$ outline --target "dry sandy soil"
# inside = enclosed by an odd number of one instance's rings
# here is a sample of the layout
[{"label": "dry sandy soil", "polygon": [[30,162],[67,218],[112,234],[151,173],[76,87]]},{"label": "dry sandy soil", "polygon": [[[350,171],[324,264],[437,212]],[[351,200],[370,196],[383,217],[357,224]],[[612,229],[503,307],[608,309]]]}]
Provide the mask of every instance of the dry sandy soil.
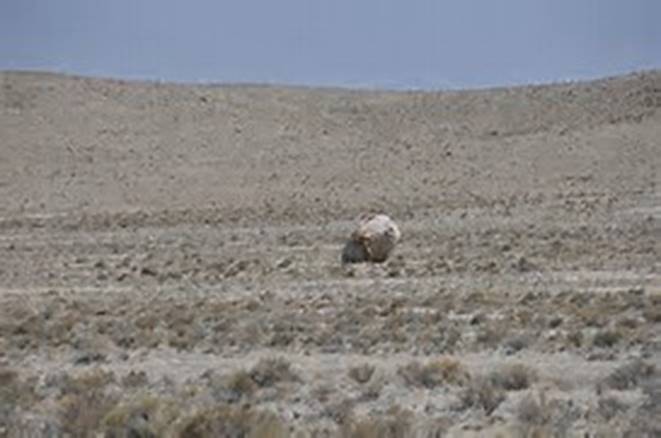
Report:
[{"label": "dry sandy soil", "polygon": [[[661,436],[661,72],[646,72],[591,82],[456,92],[394,92],[249,86],[178,85],[81,78],[44,73],[0,72],[0,436],[252,436],[256,437],[555,436]],[[360,212],[386,212],[399,223],[404,238],[385,264],[341,266],[340,251]]]}]

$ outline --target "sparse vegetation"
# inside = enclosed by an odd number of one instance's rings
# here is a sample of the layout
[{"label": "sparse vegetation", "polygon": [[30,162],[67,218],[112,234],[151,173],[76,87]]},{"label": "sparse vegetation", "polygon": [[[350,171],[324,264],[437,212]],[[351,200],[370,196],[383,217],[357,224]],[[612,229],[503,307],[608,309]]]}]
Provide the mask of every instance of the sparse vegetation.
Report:
[{"label": "sparse vegetation", "polygon": [[450,358],[445,358],[438,360],[429,362],[423,365],[416,361],[411,362],[404,366],[399,368],[398,373],[408,384],[428,388],[433,388],[440,385],[462,385],[466,383],[470,377],[468,373],[458,360]]},{"label": "sparse vegetation", "polygon": [[515,353],[525,349],[531,344],[531,340],[529,336],[525,335],[515,335],[505,340],[504,344],[507,349],[509,353]]},{"label": "sparse vegetation", "polygon": [[118,403],[118,397],[107,392],[107,386],[115,381],[114,373],[97,368],[74,377],[68,377],[63,381],[62,394],[58,401],[58,412],[63,431],[74,436],[86,436],[100,429],[102,418]]},{"label": "sparse vegetation", "polygon": [[349,369],[348,373],[350,378],[360,384],[364,384],[368,382],[371,378],[374,373],[375,369],[374,365],[366,364],[356,366]]},{"label": "sparse vegetation", "polygon": [[607,422],[614,418],[618,415],[626,411],[630,407],[619,399],[611,396],[612,397],[604,397],[599,399],[598,403],[598,407],[597,411]]},{"label": "sparse vegetation", "polygon": [[539,427],[549,422],[549,414],[550,414],[545,398],[542,393],[541,400],[537,400],[532,394],[528,394],[522,399],[521,399],[517,406],[516,415],[519,422],[527,426]]},{"label": "sparse vegetation", "polygon": [[166,436],[181,413],[182,407],[172,400],[147,394],[138,396],[132,399],[120,402],[104,416],[102,421],[103,429],[107,438],[122,438],[126,437],[147,438]]},{"label": "sparse vegetation", "polygon": [[177,429],[176,436],[183,438],[237,437],[258,438],[287,438],[286,428],[274,414],[237,407],[221,406],[199,411],[183,419]]},{"label": "sparse vegetation", "polygon": [[81,393],[70,393],[62,397],[58,402],[58,410],[63,432],[76,436],[87,436],[93,432],[98,431],[102,420],[105,416],[117,403],[117,399],[113,396],[107,394],[101,389],[97,388],[93,388]]},{"label": "sparse vegetation", "polygon": [[463,410],[468,409],[482,409],[486,415],[491,415],[506,398],[506,393],[501,388],[494,385],[490,379],[479,376],[472,379],[466,387],[460,392],[460,403],[459,408]]},{"label": "sparse vegetation", "polygon": [[661,304],[654,305],[656,306],[645,308],[643,311],[643,315],[645,319],[651,323],[657,324],[661,322]]},{"label": "sparse vegetation", "polygon": [[254,366],[250,372],[250,377],[258,386],[263,387],[272,386],[280,382],[296,382],[300,380],[297,374],[292,370],[290,362],[284,358],[280,357],[275,358],[268,358],[262,359]]},{"label": "sparse vegetation", "polygon": [[146,386],[149,383],[147,375],[144,371],[135,371],[131,370],[129,373],[124,376],[121,380],[122,386],[130,388],[134,388]]},{"label": "sparse vegetation", "polygon": [[517,391],[529,388],[532,383],[537,380],[537,373],[528,366],[518,363],[506,365],[497,370],[493,371],[489,376],[490,381],[497,387],[510,391]]},{"label": "sparse vegetation", "polygon": [[[44,74],[0,72],[0,395],[0,438],[50,436],[128,438],[231,435],[327,438],[339,436],[530,436],[660,436],[659,335],[661,318],[657,216],[659,153],[649,142],[659,136],[661,72],[649,72],[603,81],[463,92],[403,93],[135,83]],[[404,237],[383,263],[341,263],[371,259],[378,246],[344,245],[354,219],[362,212],[384,212],[396,219]],[[411,411],[386,409],[395,402]]]},{"label": "sparse vegetation", "polygon": [[352,419],[341,429],[341,438],[405,438],[411,436],[413,428],[413,417],[411,413],[398,407],[392,407],[384,417]]}]

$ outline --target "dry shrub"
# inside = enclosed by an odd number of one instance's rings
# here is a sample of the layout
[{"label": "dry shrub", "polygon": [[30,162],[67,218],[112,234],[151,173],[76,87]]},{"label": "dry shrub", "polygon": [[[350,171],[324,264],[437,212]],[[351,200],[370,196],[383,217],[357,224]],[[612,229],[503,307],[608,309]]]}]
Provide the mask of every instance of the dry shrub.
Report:
[{"label": "dry shrub", "polygon": [[510,391],[516,391],[529,388],[532,383],[537,380],[537,376],[536,372],[525,365],[521,364],[511,364],[505,366],[498,370],[492,372],[488,377],[495,386]]},{"label": "dry shrub", "polygon": [[420,387],[431,388],[444,384],[461,385],[465,384],[470,378],[468,373],[460,362],[451,358],[444,358],[437,361],[433,361],[423,365],[416,361],[414,361],[398,369],[398,374],[402,376],[407,384]]},{"label": "dry shrub", "polygon": [[230,391],[238,398],[252,396],[257,389],[257,384],[250,373],[242,370],[229,375],[226,379],[225,386]]},{"label": "dry shrub", "polygon": [[77,377],[68,379],[64,384],[63,391],[64,395],[58,400],[58,412],[63,432],[76,436],[88,436],[99,429],[103,418],[115,405],[117,401],[115,397],[106,394],[106,386],[115,381],[114,373],[104,371],[100,369],[96,369]]},{"label": "dry shrub", "polygon": [[471,380],[467,386],[460,394],[460,409],[471,409],[473,408],[482,409],[486,415],[491,415],[506,398],[506,394],[504,390],[493,384],[491,380],[480,376]]},{"label": "dry shrub", "polygon": [[177,432],[175,436],[183,438],[209,438],[213,437],[260,438],[283,438],[288,436],[286,427],[274,414],[254,411],[250,409],[224,406],[204,410],[193,414],[182,421],[177,428]]},{"label": "dry shrub", "polygon": [[130,388],[143,387],[149,383],[148,377],[145,371],[136,371],[132,370],[120,380],[123,387]]},{"label": "dry shrub", "polygon": [[100,368],[96,368],[75,377],[67,376],[63,384],[64,386],[62,390],[64,394],[80,394],[95,390],[102,390],[110,384],[115,382],[115,376],[113,372],[104,370]]},{"label": "dry shrub", "polygon": [[582,332],[580,331],[572,331],[567,334],[565,339],[569,345],[569,347],[580,348],[583,344],[584,337]]},{"label": "dry shrub", "polygon": [[62,397],[58,403],[58,412],[63,432],[76,437],[81,436],[89,436],[100,429],[102,418],[116,405],[116,398],[106,395],[104,391],[99,389],[93,389],[86,393],[72,394],[68,394]]},{"label": "dry shrub", "polygon": [[505,346],[510,353],[518,352],[524,349],[529,347],[532,342],[530,336],[523,334],[512,336],[508,338],[503,342]]},{"label": "dry shrub", "polygon": [[348,373],[349,377],[355,381],[360,384],[364,384],[368,382],[371,378],[374,373],[375,369],[374,365],[368,364],[361,364],[363,365],[356,366],[349,369]]},{"label": "dry shrub", "polygon": [[18,372],[10,368],[0,367],[0,387],[4,387],[12,384],[18,380]]},{"label": "dry shrub", "polygon": [[369,383],[363,386],[359,399],[361,401],[371,401],[376,400],[380,397],[384,387],[385,387],[387,382],[385,377],[382,375],[380,375],[371,379]]},{"label": "dry shrub", "polygon": [[0,437],[3,436],[3,430],[6,431],[11,428],[10,426],[15,420],[15,412],[16,408],[29,408],[36,402],[37,396],[34,389],[34,384],[20,379],[18,372],[10,368],[0,367]]},{"label": "dry shrub", "polygon": [[594,336],[592,343],[594,347],[605,348],[611,348],[621,340],[622,336],[621,332],[612,330],[605,330],[601,331]]},{"label": "dry shrub", "polygon": [[404,438],[412,436],[412,417],[411,413],[398,407],[392,407],[384,417],[377,418],[355,419],[350,420],[341,428],[340,435],[341,438]]},{"label": "dry shrub", "polygon": [[507,334],[507,328],[503,325],[493,323],[490,325],[486,325],[480,329],[475,340],[480,344],[486,347],[495,348],[506,338]]},{"label": "dry shrub", "polygon": [[646,362],[641,359],[636,359],[628,363],[613,370],[605,379],[603,383],[612,389],[619,390],[624,390],[636,388],[640,382],[653,376],[656,371],[654,365]]},{"label": "dry shrub", "polygon": [[661,323],[661,305],[657,305],[653,307],[649,307],[643,310],[643,316],[646,320],[647,321],[651,323]]},{"label": "dry shrub", "polygon": [[324,416],[332,419],[336,423],[342,425],[346,425],[348,421],[351,417],[355,406],[357,401],[347,398],[345,398],[338,401],[327,404],[324,408],[323,413]]},{"label": "dry shrub", "polygon": [[212,370],[206,370],[200,377],[205,380],[205,387],[208,387],[211,391],[210,393],[217,402],[233,404],[238,402],[245,398],[251,397],[259,388],[258,384],[254,381],[251,372],[240,370],[223,375],[219,375]]},{"label": "dry shrub", "polygon": [[295,382],[300,380],[298,376],[291,368],[290,362],[281,357],[276,358],[269,358],[261,359],[251,370],[250,375],[253,381],[260,387],[269,387],[281,382]]},{"label": "dry shrub", "polygon": [[147,438],[163,436],[171,429],[178,416],[180,408],[174,401],[145,395],[128,402],[124,402],[117,405],[105,415],[102,422],[106,438],[121,438],[125,437],[138,438]]},{"label": "dry shrub", "polygon": [[0,370],[0,406],[7,408],[13,406],[22,406],[28,404],[33,401],[35,396],[33,386],[28,384],[20,379],[17,371],[10,368],[2,367]]}]

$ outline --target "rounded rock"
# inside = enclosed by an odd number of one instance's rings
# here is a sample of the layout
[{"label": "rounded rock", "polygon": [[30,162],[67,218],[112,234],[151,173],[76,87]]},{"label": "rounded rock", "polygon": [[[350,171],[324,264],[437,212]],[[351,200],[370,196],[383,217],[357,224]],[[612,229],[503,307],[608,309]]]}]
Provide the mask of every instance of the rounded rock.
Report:
[{"label": "rounded rock", "polygon": [[342,254],[342,263],[352,263],[369,262],[380,263],[386,261],[400,239],[401,235],[399,228],[393,220],[388,216],[384,214],[378,214],[374,215],[364,215],[361,219],[358,226],[351,235],[344,248]]}]

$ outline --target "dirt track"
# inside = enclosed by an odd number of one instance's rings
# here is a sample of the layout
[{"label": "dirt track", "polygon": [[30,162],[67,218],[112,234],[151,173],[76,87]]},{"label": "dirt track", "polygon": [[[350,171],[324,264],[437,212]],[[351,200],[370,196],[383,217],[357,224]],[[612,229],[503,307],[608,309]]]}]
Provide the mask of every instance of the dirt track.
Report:
[{"label": "dirt track", "polygon": [[[360,436],[441,432],[456,436],[530,435],[652,436],[661,429],[661,147],[661,73],[651,72],[587,83],[445,93],[402,93],[239,86],[188,86],[78,78],[36,73],[0,73],[0,384],[0,436],[21,430],[65,432],[135,428],[159,434],[180,432],[196,420],[218,435],[219,408],[274,413],[281,428]],[[341,266],[340,250],[358,215],[365,210],[386,212],[398,221],[404,238],[386,264]],[[103,398],[86,399],[76,382],[90,382]],[[166,404],[177,404],[181,415],[164,415]],[[134,423],[140,410],[160,413]]]}]

